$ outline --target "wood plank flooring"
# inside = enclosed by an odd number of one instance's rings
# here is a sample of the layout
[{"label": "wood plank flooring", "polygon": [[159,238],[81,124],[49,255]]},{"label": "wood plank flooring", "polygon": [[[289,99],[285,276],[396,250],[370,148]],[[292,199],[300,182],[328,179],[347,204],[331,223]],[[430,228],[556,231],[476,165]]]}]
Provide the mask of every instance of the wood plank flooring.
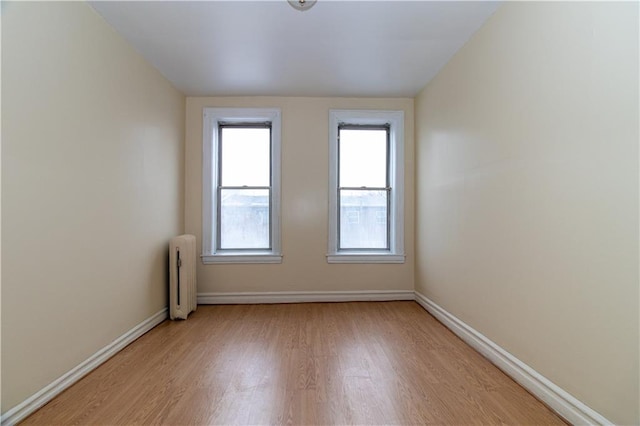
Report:
[{"label": "wood plank flooring", "polygon": [[199,425],[210,424],[482,424],[564,424],[560,418],[458,338],[414,302],[363,302],[302,304],[202,306],[185,321],[165,322],[146,334],[25,420],[22,424],[90,424],[94,425],[137,424]]}]

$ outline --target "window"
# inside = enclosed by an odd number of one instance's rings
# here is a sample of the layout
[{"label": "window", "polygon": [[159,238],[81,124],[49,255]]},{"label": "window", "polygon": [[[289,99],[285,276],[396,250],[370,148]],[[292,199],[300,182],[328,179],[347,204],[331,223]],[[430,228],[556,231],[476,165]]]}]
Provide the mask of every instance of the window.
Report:
[{"label": "window", "polygon": [[329,252],[327,258],[329,263],[403,263],[405,258],[403,243],[404,238],[403,215],[403,111],[370,111],[330,110],[330,153]]},{"label": "window", "polygon": [[280,109],[237,109],[205,108],[203,114],[203,259],[203,263],[280,263],[282,258],[280,248]]}]

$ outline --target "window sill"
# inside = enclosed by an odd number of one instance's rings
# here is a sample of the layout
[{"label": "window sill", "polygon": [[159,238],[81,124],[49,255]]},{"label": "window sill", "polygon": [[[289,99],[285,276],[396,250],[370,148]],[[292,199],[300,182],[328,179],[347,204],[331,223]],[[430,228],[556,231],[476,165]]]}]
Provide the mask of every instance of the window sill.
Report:
[{"label": "window sill", "polygon": [[340,254],[331,254],[327,255],[327,263],[358,263],[373,264],[380,263],[401,264],[405,263],[405,255],[393,254],[378,254],[352,253],[344,254]]},{"label": "window sill", "polygon": [[216,254],[202,255],[201,257],[203,264],[230,264],[234,263],[243,264],[278,264],[282,263],[282,255],[270,253],[258,253],[254,252],[240,253],[234,252],[236,253],[222,254]]}]

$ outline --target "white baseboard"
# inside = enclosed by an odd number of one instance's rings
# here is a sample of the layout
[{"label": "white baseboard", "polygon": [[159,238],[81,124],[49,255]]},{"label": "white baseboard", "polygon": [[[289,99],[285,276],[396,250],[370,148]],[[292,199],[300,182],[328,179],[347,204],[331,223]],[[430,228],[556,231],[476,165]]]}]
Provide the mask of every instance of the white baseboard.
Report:
[{"label": "white baseboard", "polygon": [[97,352],[85,361],[68,372],[18,405],[12,408],[2,415],[0,421],[2,426],[9,425],[14,425],[23,420],[27,417],[84,376],[96,368],[125,347],[150,330],[167,319],[168,308],[165,308],[145,320]]},{"label": "white baseboard", "polygon": [[[419,304],[462,339],[526,389],[541,400],[571,424],[594,424],[609,425],[613,423],[565,391],[486,337],[418,292],[408,291],[337,291],[333,292],[270,292],[248,293],[198,293],[198,304],[241,304],[368,301],[417,300]],[[42,406],[142,335],[167,319],[167,307],[136,326],[82,363],[29,398],[1,415],[1,425],[15,425]]]},{"label": "white baseboard", "polygon": [[464,341],[480,353],[522,386],[542,401],[549,407],[571,424],[608,425],[614,424],[603,416],[587,406],[495,343],[420,293],[415,292],[415,300],[425,309]]},{"label": "white baseboard", "polygon": [[378,301],[414,300],[414,291],[408,290],[404,291],[318,291],[296,292],[264,292],[242,293],[198,293],[197,298],[198,304],[262,304],[285,303],[326,302]]}]

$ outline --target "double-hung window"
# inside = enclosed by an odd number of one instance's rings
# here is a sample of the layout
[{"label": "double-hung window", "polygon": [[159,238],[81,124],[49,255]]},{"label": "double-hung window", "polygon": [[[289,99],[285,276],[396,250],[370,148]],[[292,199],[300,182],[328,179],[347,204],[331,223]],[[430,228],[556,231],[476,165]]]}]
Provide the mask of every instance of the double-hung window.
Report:
[{"label": "double-hung window", "polygon": [[203,115],[203,263],[281,263],[280,234],[280,109],[204,108]]},{"label": "double-hung window", "polygon": [[403,228],[403,111],[374,111],[330,110],[330,157],[329,252],[327,258],[330,263],[404,263]]}]

